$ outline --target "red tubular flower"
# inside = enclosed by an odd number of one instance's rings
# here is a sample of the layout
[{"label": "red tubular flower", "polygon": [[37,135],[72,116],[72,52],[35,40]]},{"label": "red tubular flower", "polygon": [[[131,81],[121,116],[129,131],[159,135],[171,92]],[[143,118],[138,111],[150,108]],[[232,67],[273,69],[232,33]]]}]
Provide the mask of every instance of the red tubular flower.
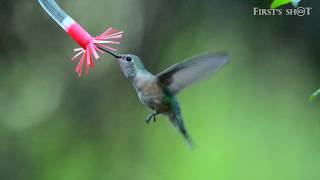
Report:
[{"label": "red tubular flower", "polygon": [[84,66],[87,74],[88,74],[90,66],[93,70],[94,66],[93,58],[99,60],[99,53],[104,55],[104,51],[100,50],[98,47],[104,48],[111,51],[116,51],[116,49],[108,45],[111,44],[119,44],[119,40],[123,37],[123,31],[119,31],[115,29],[111,28],[107,29],[104,33],[96,37],[92,37],[87,31],[62,10],[58,4],[53,0],[37,0],[44,9],[63,29],[79,44],[81,48],[73,49],[77,54],[73,56],[73,60],[79,57],[79,62],[76,68],[76,72],[78,73],[79,77],[82,75],[83,66]]},{"label": "red tubular flower", "polygon": [[81,56],[81,58],[79,58],[79,62],[76,68],[76,72],[78,73],[79,77],[82,75],[83,65],[85,68],[87,76],[90,68],[90,66],[93,70],[94,66],[94,63],[92,59],[99,59],[99,53],[104,54],[105,52],[100,50],[97,46],[102,47],[108,49],[112,51],[116,51],[116,49],[108,45],[108,44],[112,45],[113,44],[121,44],[118,40],[122,38],[123,34],[123,31],[119,31],[116,29],[110,28],[100,35],[94,38],[78,24],[74,22],[74,24],[70,26],[67,30],[67,32],[81,47],[82,48],[77,48],[73,50],[78,53],[73,56],[72,60],[74,60]]}]

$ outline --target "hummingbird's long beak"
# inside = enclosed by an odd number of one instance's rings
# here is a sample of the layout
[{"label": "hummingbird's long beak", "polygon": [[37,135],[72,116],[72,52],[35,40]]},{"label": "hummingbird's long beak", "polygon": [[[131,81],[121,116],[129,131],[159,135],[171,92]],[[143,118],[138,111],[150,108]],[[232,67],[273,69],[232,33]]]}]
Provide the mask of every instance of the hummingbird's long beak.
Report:
[{"label": "hummingbird's long beak", "polygon": [[109,50],[105,48],[98,46],[96,47],[103,51],[109,54],[118,59],[122,57],[121,56],[113,52],[112,52]]}]

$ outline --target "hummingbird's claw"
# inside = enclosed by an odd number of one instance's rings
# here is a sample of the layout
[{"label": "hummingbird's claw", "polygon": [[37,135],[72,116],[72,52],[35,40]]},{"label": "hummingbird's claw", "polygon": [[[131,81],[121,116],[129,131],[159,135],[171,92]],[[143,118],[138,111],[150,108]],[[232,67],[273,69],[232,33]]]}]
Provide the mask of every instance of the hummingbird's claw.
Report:
[{"label": "hummingbird's claw", "polygon": [[154,113],[151,113],[153,114],[150,114],[146,120],[145,120],[148,125],[152,119],[154,123],[155,121],[156,123],[156,115],[158,114]]}]

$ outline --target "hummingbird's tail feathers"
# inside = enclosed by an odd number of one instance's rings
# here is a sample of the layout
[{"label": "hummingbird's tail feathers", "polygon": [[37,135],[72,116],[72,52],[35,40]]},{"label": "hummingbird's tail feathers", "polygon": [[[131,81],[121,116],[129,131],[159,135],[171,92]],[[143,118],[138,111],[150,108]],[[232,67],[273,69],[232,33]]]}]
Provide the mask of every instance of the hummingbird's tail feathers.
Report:
[{"label": "hummingbird's tail feathers", "polygon": [[179,114],[173,114],[169,116],[170,120],[177,129],[182,135],[184,139],[188,145],[191,149],[194,149],[194,145],[193,141],[191,137],[187,131],[184,124],[182,115],[180,114],[182,113],[177,113]]},{"label": "hummingbird's tail feathers", "polygon": [[193,150],[195,146],[194,147],[194,143],[191,137],[186,131],[185,129],[179,129],[179,130],[183,136],[190,149]]}]

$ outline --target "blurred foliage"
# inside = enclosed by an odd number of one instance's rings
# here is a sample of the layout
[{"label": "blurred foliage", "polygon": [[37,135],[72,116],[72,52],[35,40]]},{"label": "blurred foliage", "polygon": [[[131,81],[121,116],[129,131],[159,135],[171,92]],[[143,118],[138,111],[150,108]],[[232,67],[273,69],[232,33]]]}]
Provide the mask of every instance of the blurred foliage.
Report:
[{"label": "blurred foliage", "polygon": [[299,4],[301,0],[274,0],[271,5],[271,8],[279,8],[279,7],[287,4],[292,3],[293,6],[297,7]]},{"label": "blurred foliage", "polygon": [[320,89],[318,90],[311,95],[310,100],[313,101],[320,93]]},{"label": "blurred foliage", "polygon": [[163,116],[154,124],[146,125],[144,121],[149,112],[139,101],[131,85],[122,75],[117,63],[109,56],[105,56],[96,63],[96,69],[87,77],[78,78],[74,71],[75,63],[70,60],[72,49],[77,46],[43,11],[35,1],[0,1],[1,34],[0,39],[0,85],[0,179],[9,180],[67,180],[144,179],[161,180],[165,179],[206,180],[216,179],[223,180],[320,180],[320,121],[319,102],[309,103],[305,98],[311,89],[316,89],[319,82],[319,56],[320,34],[319,13],[320,1],[301,1],[307,5],[314,8],[311,16],[300,17],[288,16],[253,16],[253,7],[269,8],[271,1],[171,0],[140,0],[104,1],[96,0],[58,1],[70,14],[93,34],[98,34],[107,27],[111,26],[125,31],[125,38],[118,51],[125,53],[133,53],[141,56],[147,68],[152,72],[157,73],[169,66],[188,57],[210,51],[228,51],[231,56],[231,62],[215,76],[184,90],[179,96],[186,124],[198,147],[194,151],[190,151],[180,136]]},{"label": "blurred foliage", "polygon": [[271,8],[278,8],[283,5],[290,3],[291,3],[292,0],[274,0],[271,5]]}]

